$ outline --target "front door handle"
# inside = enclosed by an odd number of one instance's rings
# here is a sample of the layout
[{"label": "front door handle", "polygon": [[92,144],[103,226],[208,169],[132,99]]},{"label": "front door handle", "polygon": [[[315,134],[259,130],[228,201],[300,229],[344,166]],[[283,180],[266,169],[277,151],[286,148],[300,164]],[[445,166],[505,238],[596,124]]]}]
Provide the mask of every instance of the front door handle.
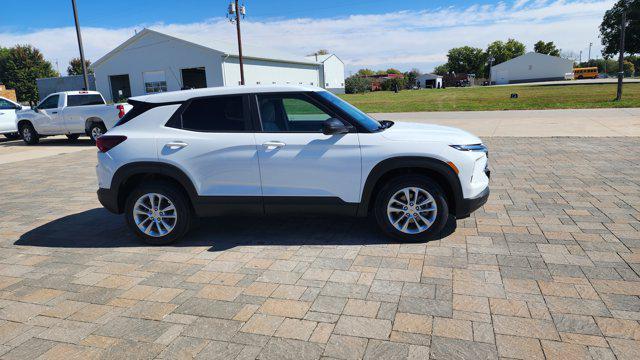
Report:
[{"label": "front door handle", "polygon": [[171,149],[179,149],[188,146],[188,143],[181,141],[174,141],[166,144],[166,146],[170,148]]},{"label": "front door handle", "polygon": [[57,111],[53,111],[52,114],[58,114],[58,112]]},{"label": "front door handle", "polygon": [[263,143],[262,146],[269,150],[273,150],[275,149],[284,147],[286,144],[282,142],[278,141],[270,141]]}]

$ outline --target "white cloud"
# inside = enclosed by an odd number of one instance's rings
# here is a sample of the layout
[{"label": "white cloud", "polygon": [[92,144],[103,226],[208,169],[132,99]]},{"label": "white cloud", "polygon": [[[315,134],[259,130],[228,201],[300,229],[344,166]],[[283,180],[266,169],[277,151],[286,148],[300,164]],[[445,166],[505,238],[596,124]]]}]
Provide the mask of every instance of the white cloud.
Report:
[{"label": "white cloud", "polygon": [[[401,11],[372,15],[354,15],[343,17],[316,19],[309,18],[254,20],[249,16],[243,24],[243,40],[247,44],[303,56],[320,48],[328,48],[346,62],[349,71],[364,67],[379,68],[396,67],[402,69],[418,68],[426,72],[446,60],[446,52],[452,47],[468,45],[484,48],[492,40],[512,38],[523,41],[530,50],[537,40],[553,41],[562,49],[577,53],[587,48],[589,42],[595,43],[592,54],[599,54],[598,27],[605,11],[613,6],[614,0],[576,0],[536,1],[518,0],[507,3],[501,2],[496,5],[475,4],[464,7],[445,7],[414,12]],[[86,56],[94,61],[133,35],[135,30],[145,27],[205,43],[209,40],[235,42],[235,28],[225,18],[214,18],[202,22],[187,24],[143,24],[133,27],[112,29],[91,27],[83,28]],[[65,71],[70,58],[77,56],[77,44],[73,26],[64,28],[42,29],[24,33],[0,32],[0,45],[6,46],[28,43],[40,48],[49,60],[58,61],[61,72]]]}]

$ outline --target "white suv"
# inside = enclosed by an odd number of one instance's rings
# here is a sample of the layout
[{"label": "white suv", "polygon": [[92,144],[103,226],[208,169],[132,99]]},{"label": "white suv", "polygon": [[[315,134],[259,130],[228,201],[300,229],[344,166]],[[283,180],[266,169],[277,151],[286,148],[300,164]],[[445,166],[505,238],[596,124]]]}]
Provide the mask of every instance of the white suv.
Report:
[{"label": "white suv", "polygon": [[324,214],[359,216],[373,215],[384,232],[403,241],[423,241],[437,238],[451,215],[463,219],[484,204],[489,196],[488,151],[479,138],[461,130],[441,126],[383,121],[377,121],[331,93],[319,88],[298,86],[240,86],[182,91],[132,98],[129,102],[133,107],[112,130],[98,139],[98,197],[103,206],[114,213],[124,213],[130,229],[149,244],[167,244],[180,238],[188,232],[194,218],[223,215]]}]

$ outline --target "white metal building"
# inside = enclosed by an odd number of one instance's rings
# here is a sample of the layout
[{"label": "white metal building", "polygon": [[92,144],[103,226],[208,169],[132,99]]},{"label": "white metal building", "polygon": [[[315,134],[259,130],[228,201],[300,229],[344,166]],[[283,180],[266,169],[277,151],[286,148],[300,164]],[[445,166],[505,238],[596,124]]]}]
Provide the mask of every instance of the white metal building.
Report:
[{"label": "white metal building", "polygon": [[321,73],[322,77],[321,87],[322,87],[335,93],[345,93],[345,67],[343,62],[334,54],[326,54],[324,55],[317,55],[309,56],[306,58],[322,65],[322,69]]},{"label": "white metal building", "polygon": [[492,67],[491,74],[491,82],[497,84],[503,84],[544,81],[563,80],[566,73],[571,73],[573,70],[573,60],[532,52],[523,55],[499,64]]},{"label": "white metal building", "polygon": [[[239,61],[236,44],[217,41],[204,45],[148,29],[144,29],[92,64],[94,70],[97,90],[101,92],[107,100],[112,100],[153,93],[196,88],[240,85]],[[344,92],[344,64],[335,56],[330,56],[321,61],[304,57],[298,57],[243,45],[245,81],[246,85],[272,85],[276,84],[309,85],[324,87],[336,92]]]},{"label": "white metal building", "polygon": [[436,89],[442,88],[443,82],[443,77],[438,75],[432,74],[421,74],[416,79],[416,86],[419,88],[429,88]]}]

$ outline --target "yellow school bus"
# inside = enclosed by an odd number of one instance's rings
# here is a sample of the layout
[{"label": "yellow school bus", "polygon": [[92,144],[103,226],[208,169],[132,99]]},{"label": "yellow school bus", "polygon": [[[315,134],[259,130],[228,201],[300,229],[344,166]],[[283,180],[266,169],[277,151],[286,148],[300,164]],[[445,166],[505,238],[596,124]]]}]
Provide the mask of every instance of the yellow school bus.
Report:
[{"label": "yellow school bus", "polygon": [[587,67],[585,68],[574,68],[574,79],[594,79],[598,78],[599,73],[598,72],[598,68],[596,67]]}]

